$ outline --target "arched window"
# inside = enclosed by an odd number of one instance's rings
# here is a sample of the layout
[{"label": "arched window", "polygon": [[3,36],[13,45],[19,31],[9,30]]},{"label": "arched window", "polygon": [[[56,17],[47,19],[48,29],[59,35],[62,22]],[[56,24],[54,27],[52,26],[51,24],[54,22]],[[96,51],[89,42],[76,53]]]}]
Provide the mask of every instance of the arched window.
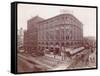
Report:
[{"label": "arched window", "polygon": [[46,42],[46,45],[48,45],[48,42]]},{"label": "arched window", "polygon": [[58,41],[57,43],[56,41],[56,45],[59,45]]},{"label": "arched window", "polygon": [[66,45],[69,45],[69,42],[67,42]]},{"label": "arched window", "polygon": [[64,46],[64,43],[61,43],[61,46]]},{"label": "arched window", "polygon": [[67,34],[66,39],[67,40],[69,40],[69,36]]},{"label": "arched window", "polygon": [[50,42],[51,45],[54,43]]}]

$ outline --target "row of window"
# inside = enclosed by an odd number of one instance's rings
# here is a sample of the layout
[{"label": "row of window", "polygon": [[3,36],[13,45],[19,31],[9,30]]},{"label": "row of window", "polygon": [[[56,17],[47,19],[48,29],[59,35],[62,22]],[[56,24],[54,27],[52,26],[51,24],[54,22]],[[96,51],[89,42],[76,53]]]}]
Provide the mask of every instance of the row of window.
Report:
[{"label": "row of window", "polygon": [[46,42],[38,42],[38,45],[63,45],[61,46],[67,45],[80,44],[82,42],[80,41],[76,42],[68,42],[64,43],[64,42],[59,43],[49,42],[50,43]]},{"label": "row of window", "polygon": [[56,30],[56,28],[61,29],[66,29],[71,26],[74,26],[71,24],[66,24],[62,23],[64,24],[60,23],[60,24],[57,23],[55,24],[43,25],[40,26],[42,27],[38,27],[38,30]]},{"label": "row of window", "polygon": [[41,35],[38,36],[38,40],[80,40],[82,38],[81,35],[77,34],[79,35],[73,35],[70,33],[65,33],[67,34],[61,33],[61,35],[58,31],[55,35],[52,31],[52,33],[50,32],[51,33],[46,33],[46,36],[45,34]]}]

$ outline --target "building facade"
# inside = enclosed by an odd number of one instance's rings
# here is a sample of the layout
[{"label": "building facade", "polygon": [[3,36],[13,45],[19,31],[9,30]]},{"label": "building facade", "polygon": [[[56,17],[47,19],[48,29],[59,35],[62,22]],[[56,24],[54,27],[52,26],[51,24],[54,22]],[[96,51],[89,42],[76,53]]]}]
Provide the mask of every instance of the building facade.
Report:
[{"label": "building facade", "polygon": [[56,16],[52,18],[48,19],[38,23],[38,45],[39,49],[44,48],[49,48],[53,47],[54,48],[58,45],[60,47],[64,46],[65,47],[69,47],[80,46],[81,43],[83,38],[83,26],[81,22],[72,15],[70,14],[62,14],[57,16]]},{"label": "building facade", "polygon": [[37,22],[40,22],[42,19],[43,21],[43,19],[37,16],[35,17],[34,17],[27,21],[27,30],[24,31],[24,48],[25,52],[31,53],[35,51],[36,53],[37,47],[38,36],[37,29]]},{"label": "building facade", "polygon": [[44,48],[52,49],[50,48],[55,49],[57,47],[61,48],[62,46],[65,47],[77,47],[81,46],[83,38],[83,24],[75,17],[71,14],[61,14],[56,16],[45,20],[39,17],[35,17],[35,18],[29,20],[28,23],[28,27],[26,33],[25,31],[24,40],[26,49],[28,47],[30,48],[25,50],[30,50],[28,49],[32,50],[32,48],[35,49],[35,48],[39,50],[46,49]]}]

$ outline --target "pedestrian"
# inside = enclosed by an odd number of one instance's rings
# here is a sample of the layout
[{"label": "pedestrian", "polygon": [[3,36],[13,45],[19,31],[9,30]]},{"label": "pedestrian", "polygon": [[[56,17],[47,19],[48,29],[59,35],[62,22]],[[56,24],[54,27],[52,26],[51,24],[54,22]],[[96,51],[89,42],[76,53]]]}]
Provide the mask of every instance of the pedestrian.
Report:
[{"label": "pedestrian", "polygon": [[65,48],[63,46],[61,49],[61,56],[62,60],[65,60]]}]

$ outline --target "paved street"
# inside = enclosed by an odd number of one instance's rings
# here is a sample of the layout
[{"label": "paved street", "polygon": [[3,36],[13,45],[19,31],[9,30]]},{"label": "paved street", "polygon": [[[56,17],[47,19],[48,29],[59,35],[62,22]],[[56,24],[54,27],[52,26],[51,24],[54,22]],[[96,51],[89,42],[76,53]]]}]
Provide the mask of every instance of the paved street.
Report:
[{"label": "paved street", "polygon": [[29,60],[23,58],[23,57],[18,56],[18,71],[21,72],[27,72],[40,71],[45,71],[46,70],[45,67],[43,67],[31,61],[27,61]]},{"label": "paved street", "polygon": [[[66,57],[65,60],[62,60],[62,57],[57,55],[56,54],[55,58],[53,54],[45,54],[44,56],[32,57],[31,55],[27,54],[22,54],[18,53],[18,71],[21,72],[26,72],[41,71],[45,71],[56,70],[60,70],[73,69],[77,69],[82,68],[80,69],[85,68],[90,68],[90,66],[83,61],[81,60],[83,59],[79,59],[77,60],[75,59],[73,60]],[[84,52],[87,53],[88,53],[89,50],[85,49]]]},{"label": "paved street", "polygon": [[[40,71],[44,70],[42,71],[51,70],[59,70],[67,68],[67,67],[69,64],[70,60],[67,59],[63,61],[62,62],[61,58],[56,56],[56,58],[55,58],[51,55],[47,55],[40,57],[33,57],[28,55],[24,55],[18,54],[18,70],[21,71],[27,71],[27,70],[31,72],[32,71],[37,71],[37,70],[33,68],[37,68],[39,72]],[[66,67],[64,67],[65,65],[66,63]]]},{"label": "paved street", "polygon": [[24,72],[31,71],[29,72],[33,71],[34,67],[33,69],[33,64],[32,64],[25,60],[20,57],[18,57],[18,72]]}]

